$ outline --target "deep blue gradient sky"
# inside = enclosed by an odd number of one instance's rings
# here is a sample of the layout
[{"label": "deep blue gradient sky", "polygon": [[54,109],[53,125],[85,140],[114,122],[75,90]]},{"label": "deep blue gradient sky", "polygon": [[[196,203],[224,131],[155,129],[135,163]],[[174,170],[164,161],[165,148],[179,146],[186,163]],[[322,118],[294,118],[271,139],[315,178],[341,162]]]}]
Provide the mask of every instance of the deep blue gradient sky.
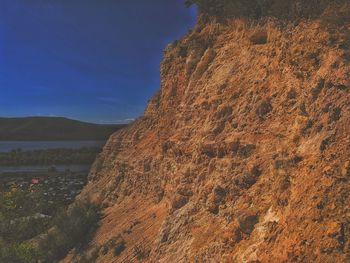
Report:
[{"label": "deep blue gradient sky", "polygon": [[159,87],[159,67],[163,50],[167,44],[183,35],[195,24],[195,10],[185,8],[182,0],[0,0],[0,117],[29,116],[63,116],[92,122],[115,122],[139,116],[143,111],[147,101]]}]

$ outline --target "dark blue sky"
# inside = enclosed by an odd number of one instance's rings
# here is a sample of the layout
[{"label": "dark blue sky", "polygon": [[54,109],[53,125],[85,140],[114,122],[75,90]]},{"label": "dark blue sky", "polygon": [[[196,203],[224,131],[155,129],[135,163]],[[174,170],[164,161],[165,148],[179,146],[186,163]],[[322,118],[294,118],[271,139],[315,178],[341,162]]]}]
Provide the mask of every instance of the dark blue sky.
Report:
[{"label": "dark blue sky", "polygon": [[147,101],[159,87],[159,65],[164,47],[172,41],[179,38],[191,28],[195,21],[195,10],[185,8],[182,0],[0,0],[0,117],[27,116],[62,116],[94,122],[114,122],[139,116],[143,111]]}]

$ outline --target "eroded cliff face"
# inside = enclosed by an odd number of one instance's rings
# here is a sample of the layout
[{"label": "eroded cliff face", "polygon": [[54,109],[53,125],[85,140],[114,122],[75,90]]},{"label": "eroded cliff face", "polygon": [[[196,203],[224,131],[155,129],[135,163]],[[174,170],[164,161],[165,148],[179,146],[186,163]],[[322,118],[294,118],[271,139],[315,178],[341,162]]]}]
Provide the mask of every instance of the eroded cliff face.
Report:
[{"label": "eroded cliff face", "polygon": [[83,192],[104,205],[104,217],[87,251],[93,251],[94,247],[109,244],[117,239],[125,239],[125,248],[119,255],[112,249],[100,252],[96,262],[136,262],[138,258],[146,262],[350,262],[350,74],[350,24],[346,23],[329,26],[319,19],[302,20],[297,23],[268,19],[253,21],[232,18],[224,23],[200,18],[197,26],[187,36],[167,47],[161,67],[161,89],[150,101],[143,117],[111,137],[91,171],[89,184]]}]

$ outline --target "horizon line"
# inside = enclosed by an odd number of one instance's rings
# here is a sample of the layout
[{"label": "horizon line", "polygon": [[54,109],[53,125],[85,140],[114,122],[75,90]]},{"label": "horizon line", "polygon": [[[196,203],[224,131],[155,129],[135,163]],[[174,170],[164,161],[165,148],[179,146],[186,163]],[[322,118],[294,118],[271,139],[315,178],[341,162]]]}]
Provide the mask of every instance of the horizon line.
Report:
[{"label": "horizon line", "polygon": [[0,116],[0,118],[9,119],[17,119],[36,118],[53,118],[51,119],[57,118],[61,118],[76,121],[88,123],[92,124],[103,125],[114,125],[129,124],[137,119],[135,118],[128,118],[120,120],[101,120],[97,121],[87,120],[77,118],[68,116],[48,115],[27,115],[25,116]]}]

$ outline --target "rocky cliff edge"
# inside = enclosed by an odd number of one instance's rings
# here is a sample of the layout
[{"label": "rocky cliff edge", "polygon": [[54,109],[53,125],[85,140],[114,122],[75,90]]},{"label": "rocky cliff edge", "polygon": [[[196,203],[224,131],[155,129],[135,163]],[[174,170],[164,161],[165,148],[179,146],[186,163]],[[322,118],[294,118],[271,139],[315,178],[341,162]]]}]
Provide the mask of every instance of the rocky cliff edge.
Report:
[{"label": "rocky cliff edge", "polygon": [[95,163],[90,175],[90,181],[82,195],[87,195],[104,206],[104,218],[85,253],[90,253],[93,249],[123,240],[124,247],[119,251],[105,249],[105,253],[99,252],[97,262],[239,262],[349,262],[350,258],[350,66],[350,29],[348,0],[345,5],[324,9],[314,18],[301,17],[297,21],[266,15],[258,19],[249,17],[220,17],[201,11],[196,27],[182,39],[171,44],[166,48],[161,68],[161,90],[150,100],[144,115],[128,127],[114,134]]}]

